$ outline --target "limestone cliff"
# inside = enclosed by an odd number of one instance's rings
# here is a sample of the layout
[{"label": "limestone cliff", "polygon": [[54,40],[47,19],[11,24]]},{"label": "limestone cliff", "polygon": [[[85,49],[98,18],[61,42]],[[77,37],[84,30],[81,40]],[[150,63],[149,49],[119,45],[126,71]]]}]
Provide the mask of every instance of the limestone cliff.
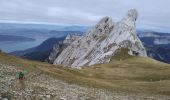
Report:
[{"label": "limestone cliff", "polygon": [[72,33],[74,34],[68,34],[64,40],[63,42],[60,42],[54,45],[52,51],[49,56],[46,60],[46,62],[51,63],[53,63],[55,59],[59,56],[61,52],[75,40],[81,37],[81,35],[77,33]]},{"label": "limestone cliff", "polygon": [[147,56],[146,51],[136,34],[136,27],[135,23],[138,15],[137,11],[134,9],[130,10],[129,10],[127,14],[121,21],[116,23],[112,21],[112,18],[108,17],[104,17],[96,26],[87,32],[80,38],[75,39],[67,48],[65,48],[55,60],[53,64],[60,64],[75,67],[88,66],[96,64],[106,63],[110,61],[111,57],[115,55],[117,50],[119,50],[122,48],[126,48],[130,51],[127,52],[131,55],[142,56]]}]

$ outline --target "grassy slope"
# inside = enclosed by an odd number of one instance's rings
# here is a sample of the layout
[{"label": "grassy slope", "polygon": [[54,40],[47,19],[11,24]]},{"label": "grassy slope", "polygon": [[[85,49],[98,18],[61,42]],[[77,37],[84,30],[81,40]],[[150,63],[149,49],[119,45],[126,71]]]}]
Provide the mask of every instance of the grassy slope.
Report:
[{"label": "grassy slope", "polygon": [[148,58],[136,57],[130,57],[129,59],[119,60],[114,60],[107,64],[97,65],[87,68],[85,68],[81,70],[68,68],[64,68],[60,66],[56,66],[44,63],[37,62],[33,61],[30,61],[18,58],[4,54],[0,53],[0,62],[11,64],[13,64],[17,66],[24,66],[28,68],[35,70],[33,71],[40,70],[45,73],[69,83],[77,84],[85,86],[90,86],[98,88],[108,89],[112,91],[112,90],[128,92],[138,92],[152,94],[161,94],[170,95],[170,65],[159,62]]}]

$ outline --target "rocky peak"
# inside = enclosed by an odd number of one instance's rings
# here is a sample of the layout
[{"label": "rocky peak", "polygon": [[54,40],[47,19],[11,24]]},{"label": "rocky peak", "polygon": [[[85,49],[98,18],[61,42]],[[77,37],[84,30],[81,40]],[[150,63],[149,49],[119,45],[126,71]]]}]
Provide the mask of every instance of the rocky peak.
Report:
[{"label": "rocky peak", "polygon": [[70,45],[73,41],[78,39],[81,38],[81,35],[77,33],[71,33],[73,34],[68,34],[65,39],[64,41],[59,42],[59,43],[54,45],[52,50],[49,56],[45,61],[49,63],[53,63],[54,61],[66,47]]},{"label": "rocky peak", "polygon": [[[98,23],[96,26],[97,29],[99,26],[107,26],[106,25],[107,24],[111,26],[113,24],[112,19],[113,18],[109,17],[105,16],[107,17],[102,18]],[[105,25],[104,25],[104,24],[105,24]]]},{"label": "rocky peak", "polygon": [[78,39],[81,38],[81,35],[77,33],[71,33],[73,34],[68,34],[63,42],[65,44],[69,44],[73,42],[73,41]]},{"label": "rocky peak", "polygon": [[126,48],[129,50],[128,53],[129,55],[146,56],[146,52],[141,42],[138,38],[136,34],[136,31],[135,26],[136,28],[135,22],[137,18],[137,11],[133,9],[128,11],[127,16],[120,21],[121,22],[114,23],[110,17],[105,17],[101,20],[99,22],[95,27],[88,31],[85,35],[80,38],[74,40],[67,48],[63,50],[59,56],[55,59],[54,64],[60,64],[74,67],[89,66],[95,64],[99,64],[109,62],[111,58],[115,55],[118,50],[121,50],[121,48]]},{"label": "rocky peak", "polygon": [[114,24],[112,20],[113,19],[109,17],[105,17],[101,19],[96,26],[85,34],[86,36],[92,39],[95,38],[105,35],[109,34],[112,30],[114,26]]},{"label": "rocky peak", "polygon": [[127,16],[127,17],[133,21],[136,21],[138,16],[138,13],[136,9],[132,9],[128,11]]}]

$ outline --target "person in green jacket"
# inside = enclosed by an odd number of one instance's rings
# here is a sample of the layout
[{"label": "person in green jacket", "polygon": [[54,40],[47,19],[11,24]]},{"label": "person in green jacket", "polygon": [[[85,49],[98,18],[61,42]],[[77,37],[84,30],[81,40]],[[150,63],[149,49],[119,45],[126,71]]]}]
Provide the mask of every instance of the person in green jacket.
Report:
[{"label": "person in green jacket", "polygon": [[19,80],[23,80],[24,78],[24,73],[23,72],[19,72],[18,76],[19,74]]}]

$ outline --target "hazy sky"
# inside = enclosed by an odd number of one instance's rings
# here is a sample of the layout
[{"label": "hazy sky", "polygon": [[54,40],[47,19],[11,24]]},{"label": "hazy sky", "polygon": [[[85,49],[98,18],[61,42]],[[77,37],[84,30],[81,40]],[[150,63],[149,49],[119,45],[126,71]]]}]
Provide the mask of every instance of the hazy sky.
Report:
[{"label": "hazy sky", "polygon": [[140,28],[147,28],[161,30],[169,30],[170,28],[170,0],[0,0],[0,20],[3,21],[18,21],[35,22],[56,23],[71,24],[86,25],[90,25],[92,26],[103,17],[106,16],[110,16],[114,19],[113,20],[117,21],[124,17],[129,9],[130,9],[134,8],[138,10],[139,16],[137,22],[137,27]]}]

